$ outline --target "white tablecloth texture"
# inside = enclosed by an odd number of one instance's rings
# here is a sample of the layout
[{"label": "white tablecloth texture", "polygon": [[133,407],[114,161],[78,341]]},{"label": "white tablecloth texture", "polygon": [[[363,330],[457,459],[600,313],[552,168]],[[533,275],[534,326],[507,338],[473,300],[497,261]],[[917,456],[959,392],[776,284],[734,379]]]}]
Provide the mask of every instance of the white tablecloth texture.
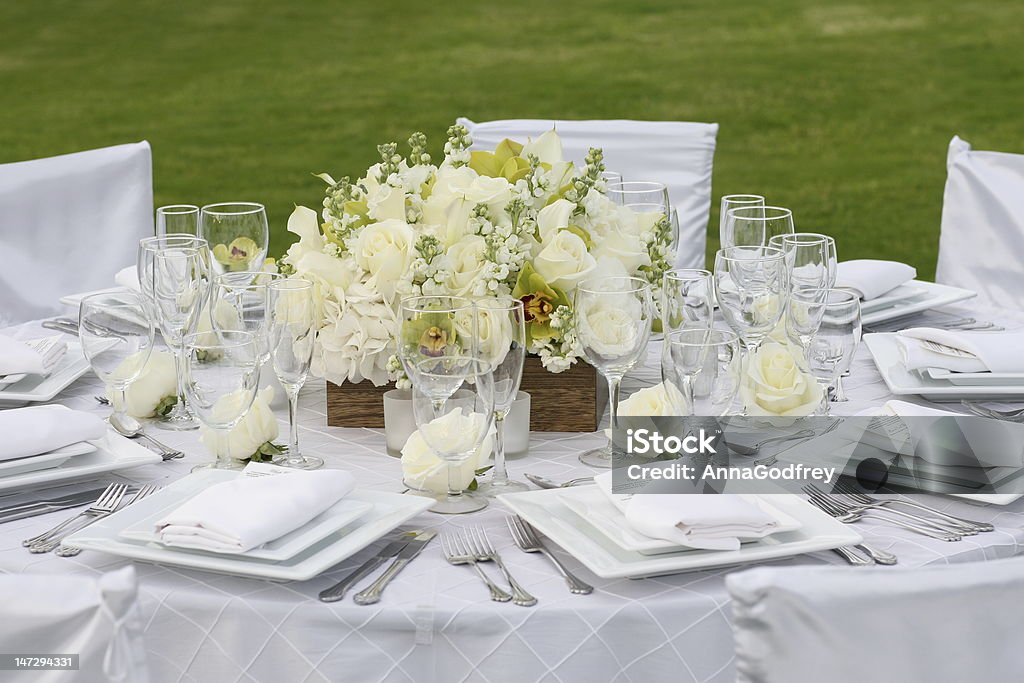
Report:
[{"label": "white tablecloth texture", "polygon": [[[358,606],[349,599],[329,605],[317,601],[317,593],[340,579],[380,548],[379,542],[311,581],[278,583],[137,563],[149,665],[155,681],[227,681],[480,682],[634,681],[725,682],[735,680],[729,601],[722,578],[731,568],[639,580],[601,580],[563,553],[564,561],[597,589],[589,596],[571,595],[545,557],[519,552],[506,530],[504,508],[496,503],[480,513],[450,517],[425,512],[405,526],[443,531],[483,524],[516,578],[540,600],[533,609],[491,602],[479,578],[468,568],[447,565],[436,540],[393,582],[378,605]],[[997,530],[949,544],[869,520],[856,525],[870,543],[899,555],[899,565],[891,571],[940,563],[985,561],[1024,553],[1024,499],[1003,508],[939,496],[922,499],[951,513],[993,523]],[[324,382],[312,380],[302,393],[300,413],[302,449],[324,458],[328,466],[349,469],[360,487],[401,492],[401,463],[385,453],[383,430],[326,427]],[[126,565],[126,560],[88,550],[73,558],[29,554],[19,543],[64,519],[66,512],[0,524],[0,572],[104,572]],[[560,480],[594,473],[576,460],[579,453],[602,442],[599,434],[533,433],[528,455],[508,462],[513,478],[527,471]],[[129,470],[114,478],[140,483],[167,484],[187,474],[193,465],[210,459],[194,432],[178,433],[152,429],[154,436],[186,451],[186,458]],[[862,344],[845,385],[851,400],[834,406],[835,414],[850,414],[892,398]],[[62,393],[57,401],[73,408],[106,413],[93,399],[102,385],[90,372]],[[1024,314],[962,305],[945,310],[1014,327],[1024,325]],[[653,342],[649,362],[626,378],[625,393],[658,381],[657,344]],[[829,552],[778,561],[774,565],[844,562]],[[40,327],[29,323],[6,332],[22,339],[40,335]],[[283,439],[286,433],[286,414],[280,414]]]}]

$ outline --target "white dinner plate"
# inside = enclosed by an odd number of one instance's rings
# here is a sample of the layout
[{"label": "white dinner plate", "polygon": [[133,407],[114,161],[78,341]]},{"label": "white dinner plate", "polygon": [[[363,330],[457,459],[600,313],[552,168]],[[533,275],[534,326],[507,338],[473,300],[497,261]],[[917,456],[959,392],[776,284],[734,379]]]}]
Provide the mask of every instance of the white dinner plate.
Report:
[{"label": "white dinner plate", "polygon": [[954,372],[941,368],[928,368],[922,372],[930,379],[948,382],[952,384],[968,386],[1024,386],[1024,373],[1014,372],[982,372],[960,373]]},{"label": "white dinner plate", "polygon": [[[157,544],[120,538],[121,531],[140,520],[130,514],[133,506],[99,521],[65,539],[65,544],[146,562],[189,568],[218,573],[282,581],[301,581],[313,578],[348,558],[431,506],[435,501],[431,498],[368,490],[354,490],[347,499],[373,504],[371,510],[340,532],[334,532],[293,557],[282,561],[271,561],[239,555],[228,555],[188,551],[170,548]],[[194,473],[188,477],[212,477],[211,481],[223,481],[239,473],[210,470]]]},{"label": "white dinner plate", "polygon": [[[136,521],[129,523],[119,535],[121,538],[157,544],[165,548],[179,552],[240,556],[244,553],[173,547],[163,544],[156,532],[156,525],[158,521],[196,495],[215,483],[234,478],[222,475],[206,476],[191,475],[183,478],[133,505],[131,515]],[[342,529],[369,512],[374,507],[371,503],[346,497],[301,527],[260,547],[244,552],[245,557],[279,561],[289,559],[329,535]]]},{"label": "white dinner plate", "polygon": [[861,302],[861,306],[862,314],[881,309],[893,306],[897,303],[926,294],[927,290],[914,281],[910,281],[893,289],[883,295],[870,300]]},{"label": "white dinner plate", "polygon": [[918,395],[935,402],[950,401],[958,401],[963,399],[982,400],[1004,400],[1009,397],[1024,397],[1024,382],[1014,385],[957,385],[945,379],[934,379],[926,374],[907,370],[904,365],[896,339],[896,333],[865,334],[863,339],[889,391],[897,396]]},{"label": "white dinner plate", "polygon": [[[623,513],[595,486],[580,486],[567,489],[561,500],[564,505],[581,517],[587,520],[606,537],[622,549],[647,555],[693,551],[694,549],[667,540],[649,537],[630,528]],[[778,526],[774,533],[779,533],[797,530],[801,525],[797,520],[783,512],[769,502],[770,496],[761,496],[749,494],[737,494],[745,500],[755,505],[775,519]],[[741,543],[755,542],[758,538],[741,538]]]},{"label": "white dinner plate", "polygon": [[74,307],[75,309],[79,308],[81,301],[86,297],[97,294],[106,294],[131,291],[124,287],[116,286],[114,287],[72,294],[59,298],[60,303]]},{"label": "white dinner plate", "polygon": [[622,549],[607,538],[588,521],[571,511],[563,502],[567,489],[549,489],[499,495],[498,500],[523,518],[598,576],[604,578],[639,578],[764,561],[862,543],[863,539],[858,532],[814,507],[796,495],[779,495],[772,498],[772,504],[801,524],[799,529],[777,534],[742,545],[740,549],[731,551],[717,551],[690,549],[678,552],[647,555]]},{"label": "white dinner plate", "polygon": [[877,299],[869,302],[862,302],[862,324],[871,325],[925,311],[975,297],[977,293],[970,290],[924,281],[914,280],[893,291],[909,288],[919,290],[916,295],[891,301],[891,305],[876,307]]},{"label": "white dinner plate", "polygon": [[81,344],[77,341],[68,341],[67,352],[47,377],[35,375],[27,376],[20,381],[0,387],[0,407],[10,407],[5,404],[23,404],[29,402],[44,402],[52,400],[57,394],[75,381],[89,370],[90,366],[82,351]]},{"label": "white dinner plate", "polygon": [[97,450],[96,445],[87,441],[84,441],[62,447],[46,453],[19,458],[0,461],[0,478],[20,474],[57,467],[61,465],[69,459],[75,456],[93,452]]},{"label": "white dinner plate", "polygon": [[120,435],[109,428],[106,435],[99,439],[87,442],[94,447],[94,451],[71,456],[61,465],[39,470],[0,476],[0,491],[17,490],[52,485],[56,483],[91,477],[109,472],[161,462],[160,455]]}]

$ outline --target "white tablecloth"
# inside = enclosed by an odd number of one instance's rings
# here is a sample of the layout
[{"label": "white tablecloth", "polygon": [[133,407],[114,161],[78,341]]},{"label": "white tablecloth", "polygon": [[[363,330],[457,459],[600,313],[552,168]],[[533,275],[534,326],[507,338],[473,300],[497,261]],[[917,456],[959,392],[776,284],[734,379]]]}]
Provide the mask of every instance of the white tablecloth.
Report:
[{"label": "white tablecloth", "polygon": [[[540,600],[535,608],[490,602],[480,581],[469,568],[448,566],[436,541],[391,584],[379,605],[360,607],[347,600],[329,605],[317,601],[316,594],[362,563],[378,546],[365,551],[309,582],[282,584],[138,563],[149,663],[156,681],[389,681],[393,682],[462,681],[734,681],[729,605],[723,581],[724,569],[634,581],[597,579],[570,556],[562,557],[597,590],[590,596],[572,596],[544,557],[524,554],[514,546],[503,521],[505,509],[496,505],[474,515],[447,517],[426,513],[408,523],[408,528],[447,529],[482,523],[518,580]],[[1024,499],[1006,507],[987,506],[931,495],[926,502],[956,514],[994,523],[998,530],[950,544],[866,520],[857,527],[875,545],[898,554],[900,563],[893,571],[935,563],[978,561],[1013,556],[1024,550]],[[323,457],[329,466],[350,469],[362,487],[402,491],[399,461],[385,454],[383,430],[327,428],[324,384],[312,381],[301,396],[302,449]],[[102,572],[124,565],[125,560],[89,551],[71,559],[28,553],[19,542],[61,521],[65,512],[0,525],[0,572]],[[602,442],[597,434],[534,433],[529,454],[508,464],[513,477],[529,471],[560,480],[594,473],[577,461],[577,454]],[[152,431],[157,437],[186,450],[187,458],[125,471],[123,478],[135,482],[170,483],[210,457],[199,444],[197,434]],[[851,401],[835,407],[836,414],[850,414],[891,398],[862,345],[846,384]],[[104,413],[93,397],[102,387],[90,373],[63,392],[57,400],[70,407]],[[626,391],[657,381],[657,364],[652,362],[626,379]],[[975,308],[950,308],[979,318],[1024,323],[1023,317]],[[821,553],[778,563],[843,562],[831,553]],[[20,337],[36,336],[40,330],[32,324],[8,331]]]}]

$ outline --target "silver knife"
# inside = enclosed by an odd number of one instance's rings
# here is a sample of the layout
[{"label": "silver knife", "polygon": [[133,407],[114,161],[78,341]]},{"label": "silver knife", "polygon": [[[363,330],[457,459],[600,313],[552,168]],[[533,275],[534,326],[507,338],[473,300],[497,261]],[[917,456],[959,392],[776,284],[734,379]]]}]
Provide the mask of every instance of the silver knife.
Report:
[{"label": "silver knife", "polygon": [[33,501],[29,501],[8,506],[0,509],[0,517],[4,517],[10,514],[18,513],[44,507],[51,507],[57,505],[63,505],[72,507],[89,503],[97,499],[97,497],[105,490],[101,488],[92,490],[84,491],[53,498]]},{"label": "silver knife", "polygon": [[421,534],[423,530],[416,530],[403,533],[395,538],[378,553],[335,585],[319,593],[319,600],[326,602],[334,602],[342,599],[353,585],[382,564],[388,559],[397,556],[410,540]]},{"label": "silver knife", "polygon": [[62,332],[76,336],[79,334],[79,329],[78,322],[67,318],[56,318],[56,319],[44,321],[41,326],[44,328]]},{"label": "silver knife", "polygon": [[436,535],[436,531],[427,531],[420,534],[403,548],[393,562],[372,585],[355,595],[354,602],[360,605],[366,605],[373,604],[379,601],[384,590],[390,582],[407,564],[413,560]]},{"label": "silver knife", "polygon": [[51,504],[31,508],[4,514],[0,512],[0,524],[21,519],[37,516],[60,511],[69,510],[87,505],[95,499],[82,502]]}]

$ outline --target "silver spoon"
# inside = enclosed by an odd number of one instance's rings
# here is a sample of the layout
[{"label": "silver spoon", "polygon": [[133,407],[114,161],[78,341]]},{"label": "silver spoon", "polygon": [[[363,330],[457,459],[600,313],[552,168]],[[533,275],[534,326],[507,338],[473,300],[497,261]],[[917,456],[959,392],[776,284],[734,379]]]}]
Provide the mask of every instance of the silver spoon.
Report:
[{"label": "silver spoon", "polygon": [[140,438],[150,443],[161,451],[165,459],[184,457],[182,452],[171,448],[155,439],[144,432],[141,424],[130,416],[120,417],[112,414],[108,419],[109,424],[113,427],[116,432],[127,438]]}]

